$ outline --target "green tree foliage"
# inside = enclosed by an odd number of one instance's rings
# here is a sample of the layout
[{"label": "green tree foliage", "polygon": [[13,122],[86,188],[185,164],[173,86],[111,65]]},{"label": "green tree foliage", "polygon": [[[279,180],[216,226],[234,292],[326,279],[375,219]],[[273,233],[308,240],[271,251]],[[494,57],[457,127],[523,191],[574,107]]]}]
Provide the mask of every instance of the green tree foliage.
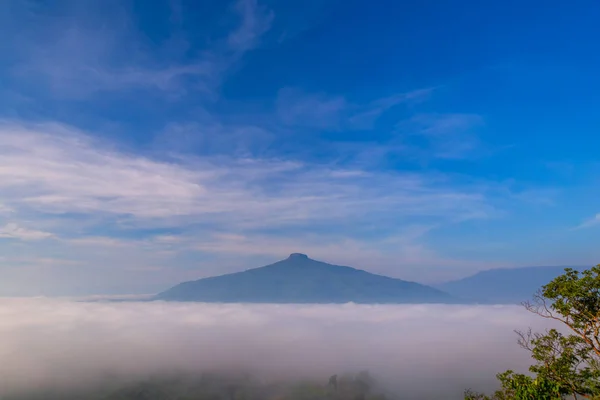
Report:
[{"label": "green tree foliage", "polygon": [[491,397],[470,391],[465,392],[465,400],[530,400],[538,399],[557,400],[569,398],[578,399],[600,399],[600,265],[580,273],[570,268],[565,269],[565,273],[544,286],[534,297],[534,301],[523,304],[527,310],[543,318],[559,322],[566,334],[556,329],[551,329],[544,333],[518,332],[520,346],[529,351],[536,363],[529,368],[532,376],[507,371],[497,376],[502,388]]}]

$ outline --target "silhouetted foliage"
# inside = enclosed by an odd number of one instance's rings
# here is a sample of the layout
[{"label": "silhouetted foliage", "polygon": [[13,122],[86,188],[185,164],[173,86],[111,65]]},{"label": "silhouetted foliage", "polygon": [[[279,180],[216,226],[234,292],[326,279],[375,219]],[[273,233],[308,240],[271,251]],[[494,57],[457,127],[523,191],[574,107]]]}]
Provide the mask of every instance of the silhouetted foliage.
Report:
[{"label": "silhouetted foliage", "polygon": [[[41,393],[2,398],[2,400],[151,400],[386,400],[386,397],[374,391],[374,382],[367,372],[362,372],[356,375],[332,376],[329,381],[318,382],[306,381],[291,383],[270,384],[261,382],[248,376],[231,377],[208,374],[197,376],[175,375],[171,377],[157,377],[126,384],[107,383],[105,387],[95,387],[84,391],[54,392],[46,390]],[[334,377],[335,386],[330,385]]]}]

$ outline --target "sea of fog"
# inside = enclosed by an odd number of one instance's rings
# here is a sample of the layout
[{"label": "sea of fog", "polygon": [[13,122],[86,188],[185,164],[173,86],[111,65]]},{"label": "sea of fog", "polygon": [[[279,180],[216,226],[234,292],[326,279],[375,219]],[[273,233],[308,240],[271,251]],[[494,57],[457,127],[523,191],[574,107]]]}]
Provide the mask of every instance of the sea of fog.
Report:
[{"label": "sea of fog", "polygon": [[431,398],[460,399],[464,389],[489,390],[496,387],[495,373],[509,369],[525,372],[530,363],[529,354],[516,345],[515,329],[545,330],[547,322],[530,314],[518,306],[410,305],[253,305],[149,302],[87,302],[40,298],[16,299],[0,299],[0,395],[49,386],[67,387],[86,384],[107,373],[135,378],[158,372],[176,370],[195,372],[214,370],[248,370],[264,379],[305,378],[326,381],[333,374],[367,370],[389,390],[400,392],[407,398]]}]

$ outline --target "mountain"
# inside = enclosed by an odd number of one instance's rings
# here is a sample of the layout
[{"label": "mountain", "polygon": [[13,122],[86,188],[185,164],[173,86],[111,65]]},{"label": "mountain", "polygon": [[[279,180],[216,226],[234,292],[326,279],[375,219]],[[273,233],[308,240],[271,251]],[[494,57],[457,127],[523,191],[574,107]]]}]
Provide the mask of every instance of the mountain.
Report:
[{"label": "mountain", "polygon": [[448,294],[428,286],[374,274],[350,267],[333,265],[311,259],[304,254],[294,253],[286,259],[270,265],[241,272],[181,283],[168,290],[157,295],[154,299],[174,301],[269,303],[345,303],[349,302],[362,303],[457,303],[458,301]]},{"label": "mountain", "polygon": [[486,303],[497,303],[508,304],[519,303],[523,301],[530,300],[537,290],[564,272],[565,267],[554,267],[529,267],[509,269],[495,269],[483,271],[469,277],[435,286],[437,288],[454,296]]}]

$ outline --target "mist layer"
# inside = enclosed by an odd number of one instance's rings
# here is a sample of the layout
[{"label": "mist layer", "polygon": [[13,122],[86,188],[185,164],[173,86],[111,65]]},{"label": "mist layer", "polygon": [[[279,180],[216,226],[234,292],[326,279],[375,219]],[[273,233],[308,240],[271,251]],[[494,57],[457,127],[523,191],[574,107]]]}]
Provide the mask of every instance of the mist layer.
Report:
[{"label": "mist layer", "polygon": [[437,396],[460,399],[464,389],[489,390],[495,387],[495,374],[509,368],[525,372],[529,363],[529,354],[518,347],[513,330],[531,327],[542,331],[544,323],[517,306],[405,305],[257,305],[145,302],[80,302],[41,298],[35,299],[0,299],[0,395],[49,387],[80,387],[109,374],[133,378],[164,372],[248,371],[265,379],[313,379],[326,381],[331,374],[367,370],[390,390],[414,398]]}]

